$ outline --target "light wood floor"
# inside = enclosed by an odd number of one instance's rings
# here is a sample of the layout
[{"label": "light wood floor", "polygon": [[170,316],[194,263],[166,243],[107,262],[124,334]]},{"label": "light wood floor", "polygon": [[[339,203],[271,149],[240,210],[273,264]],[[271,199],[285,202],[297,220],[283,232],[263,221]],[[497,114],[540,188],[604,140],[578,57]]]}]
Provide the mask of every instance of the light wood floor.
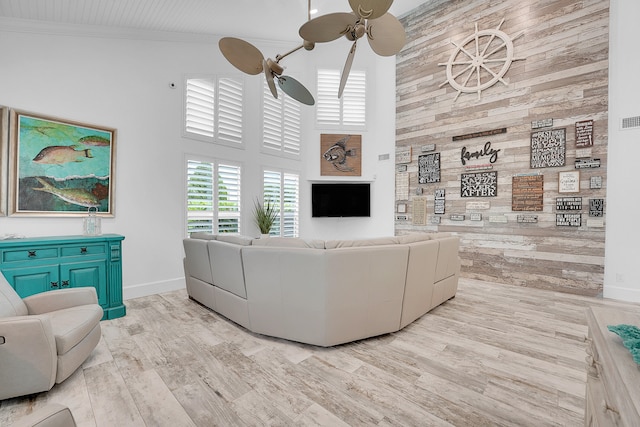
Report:
[{"label": "light wood floor", "polygon": [[0,401],[0,425],[4,426],[50,401],[69,405],[79,426],[292,426],[320,425],[331,426],[577,426],[582,425],[586,376],[584,338],[587,332],[584,313],[588,305],[629,307],[633,305],[588,297],[461,279],[457,297],[422,317],[400,332],[327,349],[293,343],[253,334],[187,298],[185,290],[126,301],[128,316],[102,323],[103,338],[87,363],[67,380],[46,393]]}]

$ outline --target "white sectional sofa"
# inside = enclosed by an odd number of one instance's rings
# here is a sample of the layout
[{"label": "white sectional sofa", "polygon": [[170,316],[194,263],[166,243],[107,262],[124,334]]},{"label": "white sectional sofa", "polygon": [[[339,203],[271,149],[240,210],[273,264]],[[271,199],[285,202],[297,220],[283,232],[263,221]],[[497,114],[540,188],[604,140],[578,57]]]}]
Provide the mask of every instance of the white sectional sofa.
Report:
[{"label": "white sectional sofa", "polygon": [[196,234],[184,240],[186,286],[190,297],[253,332],[319,346],[331,346],[400,330],[433,308],[455,296],[460,268],[458,253],[459,238],[446,233],[415,233],[407,235],[383,238],[352,240],[308,240],[276,237],[256,239],[235,235]]}]

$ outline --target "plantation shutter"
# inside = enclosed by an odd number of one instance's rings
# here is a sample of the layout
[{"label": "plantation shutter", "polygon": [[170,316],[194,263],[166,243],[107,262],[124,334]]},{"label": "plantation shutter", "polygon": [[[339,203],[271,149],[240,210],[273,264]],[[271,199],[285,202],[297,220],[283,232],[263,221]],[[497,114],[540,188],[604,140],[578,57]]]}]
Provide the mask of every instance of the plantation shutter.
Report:
[{"label": "plantation shutter", "polygon": [[214,170],[214,164],[192,160],[188,160],[187,165],[187,229],[188,233],[199,232],[204,232],[213,233],[214,229],[214,188],[213,184]]},{"label": "plantation shutter", "polygon": [[243,88],[242,81],[229,78],[223,78],[219,80],[219,92],[218,131],[218,139],[238,144],[242,143],[243,111]]},{"label": "plantation shutter", "polygon": [[214,134],[214,116],[215,94],[215,87],[213,79],[188,79],[186,85],[185,125],[186,132],[213,138]]},{"label": "plantation shutter", "polygon": [[299,103],[292,98],[281,92],[278,99],[274,98],[270,91],[266,82],[263,82],[263,147],[267,149],[290,155],[297,156],[300,154],[301,120],[301,108]]},{"label": "plantation shutter", "polygon": [[301,123],[301,110],[300,103],[289,96],[285,96],[283,100],[284,107],[283,112],[283,116],[284,130],[282,138],[283,138],[283,152],[293,155],[300,155]]},{"label": "plantation shutter", "polygon": [[341,75],[339,70],[327,70],[319,69],[317,73],[317,96],[316,121],[318,126],[341,126],[364,127],[366,124],[366,71],[351,70],[341,98],[338,98],[338,93]]},{"label": "plantation shutter", "polygon": [[272,95],[265,80],[263,83],[263,147],[274,150],[281,151],[282,147],[282,134],[283,124],[281,119],[282,117],[282,103]]},{"label": "plantation shutter", "polygon": [[271,235],[281,236],[280,208],[281,204],[281,172],[265,170],[263,174],[263,203],[269,203],[274,206],[278,212],[278,216],[274,222],[270,232]]},{"label": "plantation shutter", "polygon": [[364,71],[352,71],[349,76],[342,95],[342,125],[363,126],[366,124],[366,75]]},{"label": "plantation shutter", "polygon": [[340,72],[337,70],[325,70],[319,69],[317,73],[317,96],[316,119],[318,125],[341,125],[340,99],[337,97],[340,80]]},{"label": "plantation shutter", "polygon": [[283,225],[282,236],[287,237],[297,237],[299,228],[299,175],[294,174],[283,173],[283,200],[281,212],[283,219]]},{"label": "plantation shutter", "polygon": [[218,195],[217,199],[218,211],[218,233],[225,233],[229,232],[236,233],[240,233],[240,191],[241,187],[240,178],[240,167],[231,165],[219,164],[218,169]]}]

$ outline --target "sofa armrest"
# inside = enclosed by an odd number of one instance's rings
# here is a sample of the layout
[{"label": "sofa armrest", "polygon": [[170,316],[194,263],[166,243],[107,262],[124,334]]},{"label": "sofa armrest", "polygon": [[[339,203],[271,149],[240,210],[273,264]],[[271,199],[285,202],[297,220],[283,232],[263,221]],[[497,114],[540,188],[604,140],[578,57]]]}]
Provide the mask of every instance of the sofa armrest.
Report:
[{"label": "sofa armrest", "polygon": [[23,299],[23,301],[27,307],[30,315],[41,314],[78,306],[92,304],[98,304],[97,294],[95,288],[91,287],[78,287],[44,292],[32,295]]},{"label": "sofa armrest", "polygon": [[57,354],[55,341],[50,320],[47,316],[31,315],[33,316],[17,316],[0,318],[0,385],[0,400],[49,390],[55,382],[57,366]]}]

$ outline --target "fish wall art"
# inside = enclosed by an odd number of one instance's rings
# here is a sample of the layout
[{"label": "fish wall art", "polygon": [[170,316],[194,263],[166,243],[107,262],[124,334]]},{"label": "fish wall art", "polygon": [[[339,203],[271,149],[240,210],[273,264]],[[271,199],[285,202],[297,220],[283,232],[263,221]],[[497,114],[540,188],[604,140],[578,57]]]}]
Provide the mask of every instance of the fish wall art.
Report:
[{"label": "fish wall art", "polygon": [[329,134],[321,134],[321,168],[320,166],[321,176],[362,176],[362,148],[361,135]]},{"label": "fish wall art", "polygon": [[113,216],[114,197],[113,190],[113,178],[115,162],[115,129],[94,126],[11,110],[10,126],[10,215],[51,215],[64,216],[85,215],[90,208],[95,208],[101,216]]}]

